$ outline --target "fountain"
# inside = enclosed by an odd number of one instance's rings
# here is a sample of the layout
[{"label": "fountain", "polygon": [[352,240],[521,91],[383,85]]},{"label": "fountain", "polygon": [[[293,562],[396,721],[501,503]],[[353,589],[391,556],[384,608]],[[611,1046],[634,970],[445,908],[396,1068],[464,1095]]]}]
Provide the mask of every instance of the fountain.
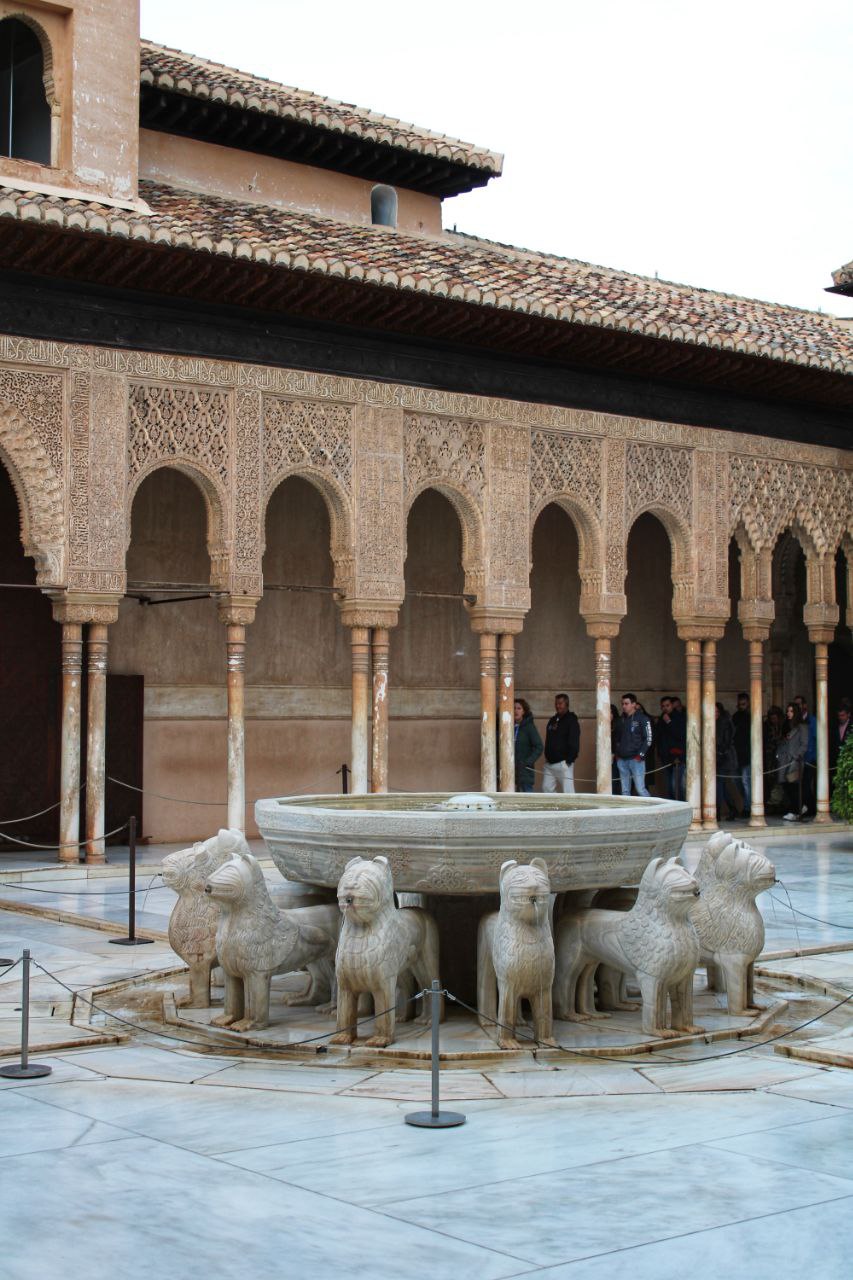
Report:
[{"label": "fountain", "polygon": [[552,893],[637,885],[651,859],[679,854],[690,826],[691,808],[683,803],[661,799],[579,794],[484,794],[420,793],[345,796],[313,795],[259,800],[255,807],[255,820],[276,865],[286,879],[329,888],[336,887],[348,862],[355,857],[387,857],[397,894],[415,895],[436,917],[440,937],[442,980],[456,995],[473,1004],[476,993],[476,934],[480,917],[497,909],[499,869],[508,859],[527,864],[534,858],[544,861]]}]

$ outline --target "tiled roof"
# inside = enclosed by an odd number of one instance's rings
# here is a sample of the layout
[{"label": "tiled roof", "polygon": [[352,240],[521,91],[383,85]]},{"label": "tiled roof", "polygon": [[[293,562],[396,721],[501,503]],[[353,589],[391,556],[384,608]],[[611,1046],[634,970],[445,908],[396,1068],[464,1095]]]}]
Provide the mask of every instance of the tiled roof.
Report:
[{"label": "tiled roof", "polygon": [[140,194],[153,211],[149,218],[89,202],[0,188],[0,217],[34,222],[258,262],[293,271],[310,272],[494,308],[749,355],[839,373],[853,373],[853,332],[830,317],[778,304],[756,301],[638,276],[569,259],[538,254],[451,233],[435,237],[417,236],[382,227],[351,224],[299,211],[238,203],[141,181]]},{"label": "tiled roof", "polygon": [[501,173],[503,158],[500,154],[349,104],[284,85],[143,40],[141,44],[141,83],[192,97],[244,108],[287,119],[305,122],[309,125],[483,170],[495,175]]}]

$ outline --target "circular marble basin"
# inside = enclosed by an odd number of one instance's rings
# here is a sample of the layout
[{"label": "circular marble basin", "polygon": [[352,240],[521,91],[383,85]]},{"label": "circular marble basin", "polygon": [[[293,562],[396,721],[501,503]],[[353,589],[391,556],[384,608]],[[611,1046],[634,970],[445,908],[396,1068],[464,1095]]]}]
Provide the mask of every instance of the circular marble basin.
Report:
[{"label": "circular marble basin", "polygon": [[255,808],[256,823],[279,870],[286,878],[335,888],[350,857],[388,857],[396,890],[437,895],[461,895],[495,893],[501,864],[510,858],[525,862],[536,856],[547,861],[552,892],[637,884],[648,862],[655,856],[672,856],[680,852],[690,824],[692,808],[684,803],[658,799],[584,794],[489,794],[483,807],[475,805],[473,796],[456,797],[450,792],[397,795],[311,795],[257,800]]}]

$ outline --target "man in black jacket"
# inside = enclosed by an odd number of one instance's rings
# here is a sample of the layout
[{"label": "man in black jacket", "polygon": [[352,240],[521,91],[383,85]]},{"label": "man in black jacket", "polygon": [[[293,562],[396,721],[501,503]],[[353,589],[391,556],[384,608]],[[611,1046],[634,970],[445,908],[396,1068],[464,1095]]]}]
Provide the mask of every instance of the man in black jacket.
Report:
[{"label": "man in black jacket", "polygon": [[650,719],[640,708],[635,694],[629,693],[622,696],[622,713],[618,722],[615,741],[615,751],[623,795],[630,796],[632,780],[638,795],[648,797],[649,793],[645,785],[645,758],[652,744],[652,728]]},{"label": "man in black jacket", "polygon": [[542,791],[554,792],[560,789],[565,793],[575,793],[573,767],[579,751],[580,739],[580,727],[576,715],[569,710],[569,696],[561,692],[555,698],[555,714],[547,724],[545,742],[545,763]]}]

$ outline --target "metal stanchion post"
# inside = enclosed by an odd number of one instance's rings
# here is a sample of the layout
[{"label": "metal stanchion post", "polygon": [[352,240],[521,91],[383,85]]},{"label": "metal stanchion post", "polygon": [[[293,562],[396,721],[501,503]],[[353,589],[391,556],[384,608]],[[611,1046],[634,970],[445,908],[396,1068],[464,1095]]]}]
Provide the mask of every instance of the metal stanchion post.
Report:
[{"label": "metal stanchion post", "polygon": [[44,1064],[28,1062],[29,1015],[30,949],[24,949],[22,963],[21,1052],[20,1063],[0,1068],[0,1076],[12,1079],[29,1079],[47,1076],[52,1073],[52,1068]]},{"label": "metal stanchion post", "polygon": [[123,938],[113,938],[108,941],[116,945],[132,946],[152,943],[154,939],[136,938],[136,905],[135,901],[136,891],[136,818],[134,814],[129,820],[129,891],[128,914],[128,936]]},{"label": "metal stanchion post", "polygon": [[438,980],[432,980],[431,992],[431,1111],[410,1113],[405,1116],[405,1123],[417,1127],[437,1128],[454,1127],[465,1123],[466,1118],[464,1114],[451,1112],[441,1112],[439,1104],[439,1032],[442,991]]},{"label": "metal stanchion post", "polygon": [[347,763],[343,763],[341,767],[337,772],[341,775],[342,781],[342,794],[346,796],[349,792],[349,775],[351,771]]}]

